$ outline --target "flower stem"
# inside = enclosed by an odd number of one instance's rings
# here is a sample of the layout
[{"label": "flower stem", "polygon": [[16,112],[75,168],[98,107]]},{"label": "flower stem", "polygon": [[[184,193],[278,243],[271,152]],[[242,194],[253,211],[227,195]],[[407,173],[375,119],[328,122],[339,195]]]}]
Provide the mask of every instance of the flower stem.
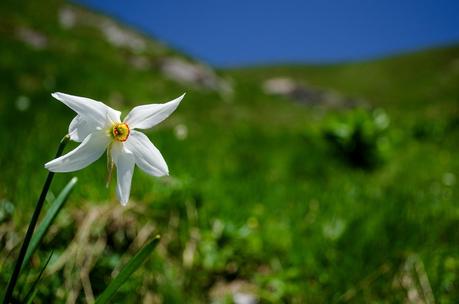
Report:
[{"label": "flower stem", "polygon": [[[27,250],[33,233],[46,197],[50,187],[52,181],[54,176],[54,172],[49,171],[48,175],[44,185],[40,196],[38,200],[33,214],[28,227],[24,240],[20,249],[19,255],[16,261],[15,267],[8,284],[6,292],[4,297],[3,304],[10,304],[12,300],[13,291],[18,279]],[[56,158],[62,155],[64,149],[70,138],[67,134],[61,141],[56,154]]]}]

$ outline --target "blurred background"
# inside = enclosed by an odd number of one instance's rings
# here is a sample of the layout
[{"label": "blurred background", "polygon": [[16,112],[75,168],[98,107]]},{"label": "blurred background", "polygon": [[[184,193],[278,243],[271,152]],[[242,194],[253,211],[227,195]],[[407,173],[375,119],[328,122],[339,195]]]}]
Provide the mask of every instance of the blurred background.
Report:
[{"label": "blurred background", "polygon": [[29,285],[50,252],[54,253],[37,294],[36,303],[91,303],[125,262],[153,235],[160,234],[162,239],[154,254],[118,293],[112,303],[423,303],[459,303],[459,154],[459,4],[455,1],[234,1],[225,3],[212,1],[134,1],[126,2],[81,0],[72,3],[60,0],[26,1],[1,1],[0,7],[0,287],[6,285],[30,217],[47,173],[43,166],[53,155],[75,113],[49,95],[56,91],[98,99],[125,113],[139,104],[165,102],[187,92],[184,101],[169,119],[146,133],[169,163],[170,177],[153,178],[136,169],[129,204],[125,209],[116,201],[114,184],[105,189],[106,162],[104,158],[80,172],[56,175],[48,201],[52,200],[74,175],[80,180],[32,261],[32,271],[21,279],[19,286]]}]

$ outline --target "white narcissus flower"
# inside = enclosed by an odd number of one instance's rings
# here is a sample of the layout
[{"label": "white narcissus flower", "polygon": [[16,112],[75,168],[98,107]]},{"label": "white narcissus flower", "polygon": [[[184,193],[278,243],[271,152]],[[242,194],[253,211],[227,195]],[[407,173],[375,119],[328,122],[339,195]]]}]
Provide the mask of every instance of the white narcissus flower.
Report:
[{"label": "white narcissus flower", "polygon": [[89,165],[101,157],[103,153],[107,150],[109,169],[109,176],[114,164],[117,169],[117,195],[122,205],[126,205],[129,199],[132,177],[135,165],[147,173],[154,176],[163,176],[168,175],[168,167],[160,152],[144,134],[136,129],[148,129],[158,124],[167,118],[177,107],[185,94],[169,102],[162,104],[151,104],[134,107],[128,114],[122,122],[120,118],[121,112],[115,110],[101,102],[86,98],[60,93],[53,93],[52,96],[66,105],[78,114],[69,124],[69,133],[70,139],[81,143],[78,147],[68,153],[45,164],[45,168],[53,172],[70,172],[79,170]]}]

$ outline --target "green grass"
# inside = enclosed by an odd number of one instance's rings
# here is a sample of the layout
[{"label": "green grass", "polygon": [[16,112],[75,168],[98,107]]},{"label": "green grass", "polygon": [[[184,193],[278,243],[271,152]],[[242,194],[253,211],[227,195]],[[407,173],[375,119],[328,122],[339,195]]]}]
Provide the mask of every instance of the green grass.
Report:
[{"label": "green grass", "polygon": [[[137,169],[134,175],[130,205],[145,209],[126,213],[133,220],[121,228],[111,222],[94,232],[93,239],[107,237],[107,246],[91,268],[90,277],[95,296],[104,290],[113,269],[132,240],[130,231],[138,232],[146,225],[154,226],[154,233],[163,235],[157,252],[115,297],[117,302],[136,302],[149,296],[167,303],[208,302],[217,285],[242,282],[264,302],[308,303],[325,302],[405,302],[410,287],[426,298],[419,284],[399,283],[419,279],[426,274],[435,300],[442,303],[457,303],[459,299],[459,197],[457,180],[459,172],[459,92],[459,47],[452,46],[374,61],[328,66],[306,66],[298,65],[248,68],[217,71],[224,77],[230,78],[234,86],[234,96],[225,99],[218,93],[179,84],[167,79],[154,67],[144,71],[133,68],[128,61],[133,52],[111,46],[98,30],[86,26],[64,29],[58,24],[57,13],[62,1],[6,2],[0,4],[0,80],[0,200],[13,202],[15,209],[13,216],[0,224],[10,232],[0,238],[1,249],[14,231],[21,237],[47,173],[42,164],[50,160],[74,113],[49,95],[58,91],[99,99],[126,113],[132,107],[143,103],[168,101],[187,91],[184,101],[170,118],[147,134],[163,154],[170,168],[171,178],[154,179]],[[334,110],[302,106],[281,97],[266,95],[261,88],[264,79],[280,76],[291,77],[297,81],[336,91],[345,96],[366,99],[371,108],[383,108],[392,120],[384,135],[391,144],[380,165],[371,168],[354,167],[339,155],[323,134],[330,123],[343,119],[353,110]],[[51,189],[57,194],[73,175],[79,180],[54,230],[46,240],[34,265],[42,264],[52,248],[59,257],[77,232],[82,215],[102,206],[118,207],[113,188],[105,189],[105,160],[101,159],[93,165],[74,174],[58,174]],[[38,290],[36,301],[63,301],[68,295],[65,272],[45,277],[45,287]],[[16,38],[15,29],[19,26],[31,27],[48,36],[48,48],[34,50]],[[183,56],[172,50],[160,49],[153,40],[143,54],[153,62],[165,56]],[[0,283],[5,283],[15,255],[14,251],[1,265]],[[19,112],[15,103],[21,95],[30,99],[30,108]],[[181,141],[174,132],[177,125],[185,125],[189,135]],[[85,294],[81,288],[77,302],[85,302]],[[191,253],[192,262],[184,262],[184,253]]]}]

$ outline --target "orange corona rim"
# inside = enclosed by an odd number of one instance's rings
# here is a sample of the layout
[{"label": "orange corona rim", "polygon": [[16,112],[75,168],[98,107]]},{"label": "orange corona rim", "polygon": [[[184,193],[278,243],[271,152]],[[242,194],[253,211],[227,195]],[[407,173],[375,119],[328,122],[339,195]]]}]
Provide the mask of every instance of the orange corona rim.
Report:
[{"label": "orange corona rim", "polygon": [[129,126],[125,123],[117,123],[119,124],[115,124],[112,128],[112,135],[115,140],[120,142],[124,142],[128,139],[130,132]]}]

